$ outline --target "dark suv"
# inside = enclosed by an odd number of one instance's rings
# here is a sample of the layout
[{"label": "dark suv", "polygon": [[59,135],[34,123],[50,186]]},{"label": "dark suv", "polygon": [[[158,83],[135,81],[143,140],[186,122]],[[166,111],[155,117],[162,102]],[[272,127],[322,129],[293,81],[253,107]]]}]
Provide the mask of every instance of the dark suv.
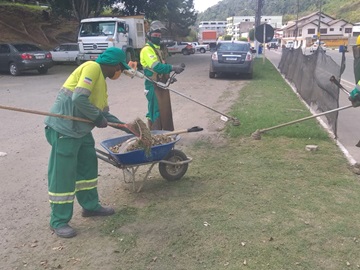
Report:
[{"label": "dark suv", "polygon": [[53,62],[51,53],[49,51],[45,51],[35,45],[27,43],[2,43],[0,46],[0,71],[6,72],[10,72],[11,75],[16,76],[20,75],[22,71],[29,70],[37,70],[41,74],[46,74],[49,68],[53,67]]}]

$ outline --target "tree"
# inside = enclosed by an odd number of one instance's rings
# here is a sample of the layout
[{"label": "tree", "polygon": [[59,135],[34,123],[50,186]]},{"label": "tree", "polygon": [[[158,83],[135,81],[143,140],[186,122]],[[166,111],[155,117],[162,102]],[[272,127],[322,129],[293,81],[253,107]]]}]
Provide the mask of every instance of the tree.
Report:
[{"label": "tree", "polygon": [[167,11],[165,19],[165,22],[170,35],[174,36],[176,32],[176,36],[183,37],[187,36],[191,32],[189,27],[194,25],[197,18],[197,13],[194,8],[193,0],[168,0],[167,7]]},{"label": "tree", "polygon": [[113,10],[113,14],[128,16],[144,14],[147,19],[152,20],[160,20],[166,25],[170,34],[183,37],[187,36],[190,32],[190,26],[194,25],[197,17],[197,13],[194,9],[193,0],[47,0],[50,6],[53,14],[68,17],[75,17],[79,22],[84,18],[100,16],[104,9],[104,8],[109,7]]},{"label": "tree", "polygon": [[113,12],[127,16],[144,14],[147,19],[154,20],[158,20],[164,17],[167,13],[167,9],[166,7],[168,0],[150,0],[152,1],[146,0],[120,0],[114,1],[122,6],[119,8],[115,8]]},{"label": "tree", "polygon": [[111,5],[116,1],[112,0],[48,0],[51,9],[53,14],[59,16],[70,17],[74,17],[80,22],[82,19],[94,16],[99,16],[105,7]]}]

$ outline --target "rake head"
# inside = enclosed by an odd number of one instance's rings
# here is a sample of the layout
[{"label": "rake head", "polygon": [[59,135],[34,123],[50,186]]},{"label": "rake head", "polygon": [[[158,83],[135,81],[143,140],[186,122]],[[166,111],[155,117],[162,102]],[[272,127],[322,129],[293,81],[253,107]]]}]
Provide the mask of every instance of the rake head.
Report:
[{"label": "rake head", "polygon": [[145,151],[146,152],[150,152],[150,151],[152,144],[152,136],[150,131],[146,124],[139,118],[138,118],[134,120],[134,122],[126,124],[126,128],[130,130],[135,136],[139,138],[139,140],[140,144],[144,147]]}]

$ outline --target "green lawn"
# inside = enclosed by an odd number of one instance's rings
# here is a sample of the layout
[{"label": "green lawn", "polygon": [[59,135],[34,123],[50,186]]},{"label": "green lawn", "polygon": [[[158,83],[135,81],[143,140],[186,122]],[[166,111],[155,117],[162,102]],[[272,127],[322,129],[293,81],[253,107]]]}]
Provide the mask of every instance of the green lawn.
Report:
[{"label": "green lawn", "polygon": [[[241,121],[241,126],[228,126],[225,132],[229,135],[227,143],[220,146],[210,141],[197,141],[186,153],[194,159],[182,180],[175,182],[153,179],[146,184],[146,188],[138,198],[142,203],[137,206],[130,204],[103,223],[103,233],[111,236],[118,244],[118,251],[121,255],[121,269],[195,269],[275,269],[327,269],[360,269],[360,226],[357,222],[360,218],[360,188],[358,176],[350,171],[347,161],[334,142],[314,119],[267,132],[261,135],[261,140],[255,140],[250,136],[254,131],[308,116],[310,112],[306,109],[270,62],[256,59],[254,79],[240,91],[240,97],[230,113]],[[304,149],[307,144],[318,145],[318,150],[309,152]]]}]

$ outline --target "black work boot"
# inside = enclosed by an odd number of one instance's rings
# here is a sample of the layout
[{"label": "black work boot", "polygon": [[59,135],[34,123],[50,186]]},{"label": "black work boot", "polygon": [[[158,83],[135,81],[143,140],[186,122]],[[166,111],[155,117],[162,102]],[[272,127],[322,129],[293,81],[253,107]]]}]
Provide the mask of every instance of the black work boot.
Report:
[{"label": "black work boot", "polygon": [[114,209],[110,207],[106,207],[100,206],[100,208],[96,210],[91,211],[89,210],[83,209],[82,215],[83,217],[100,216],[109,216],[114,214],[115,213]]},{"label": "black work boot", "polygon": [[64,238],[71,238],[76,236],[77,234],[75,230],[70,226],[67,223],[66,225],[59,228],[52,228],[51,226],[51,230],[58,236]]}]

